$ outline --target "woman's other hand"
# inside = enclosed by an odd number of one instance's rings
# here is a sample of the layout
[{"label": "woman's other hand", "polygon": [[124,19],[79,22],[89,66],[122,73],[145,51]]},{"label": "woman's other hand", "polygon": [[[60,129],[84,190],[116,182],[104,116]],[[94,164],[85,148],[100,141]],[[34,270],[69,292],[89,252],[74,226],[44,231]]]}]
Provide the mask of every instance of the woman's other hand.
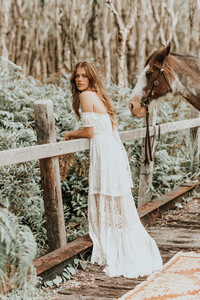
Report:
[{"label": "woman's other hand", "polygon": [[72,138],[70,135],[70,131],[67,131],[64,136],[63,139],[63,141],[71,140]]}]

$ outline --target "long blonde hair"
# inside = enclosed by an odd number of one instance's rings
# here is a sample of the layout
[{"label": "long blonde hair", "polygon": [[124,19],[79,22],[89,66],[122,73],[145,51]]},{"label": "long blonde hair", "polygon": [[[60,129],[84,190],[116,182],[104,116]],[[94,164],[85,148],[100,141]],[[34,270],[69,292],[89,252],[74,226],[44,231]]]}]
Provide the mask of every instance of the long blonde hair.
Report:
[{"label": "long blonde hair", "polygon": [[116,123],[115,118],[116,111],[114,107],[114,105],[112,101],[109,97],[103,85],[97,69],[93,63],[86,61],[80,61],[80,62],[76,64],[72,73],[70,81],[71,81],[72,100],[72,104],[74,111],[78,118],[79,119],[80,119],[80,115],[79,111],[80,105],[80,101],[79,97],[80,93],[76,86],[75,81],[76,72],[79,67],[83,67],[85,69],[86,75],[89,81],[89,90],[96,92],[97,96],[103,101],[111,120],[112,126],[113,128]]}]

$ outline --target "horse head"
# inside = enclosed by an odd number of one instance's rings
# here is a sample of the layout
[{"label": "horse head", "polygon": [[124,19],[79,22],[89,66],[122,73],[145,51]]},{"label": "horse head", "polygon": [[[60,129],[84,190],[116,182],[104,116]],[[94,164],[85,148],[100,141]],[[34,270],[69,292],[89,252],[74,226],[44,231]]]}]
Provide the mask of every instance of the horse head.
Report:
[{"label": "horse head", "polygon": [[171,71],[167,62],[167,58],[169,54],[170,50],[170,44],[166,47],[162,47],[157,51],[152,54],[146,61],[144,69],[139,77],[131,96],[131,100],[129,104],[129,107],[133,116],[138,116],[136,117],[142,118],[146,116],[146,109],[149,104],[153,99],[157,99],[163,96],[172,91],[170,83],[171,75]]}]

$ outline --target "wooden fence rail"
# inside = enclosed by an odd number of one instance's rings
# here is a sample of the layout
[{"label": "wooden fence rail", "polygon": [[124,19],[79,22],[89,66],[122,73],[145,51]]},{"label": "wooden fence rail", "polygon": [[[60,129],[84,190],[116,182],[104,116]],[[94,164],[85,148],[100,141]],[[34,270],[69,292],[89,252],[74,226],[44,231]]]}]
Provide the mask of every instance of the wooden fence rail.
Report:
[{"label": "wooden fence rail", "polygon": [[[21,163],[34,160],[40,160],[41,180],[43,193],[48,241],[50,251],[58,248],[64,245],[66,242],[64,218],[62,203],[61,186],[59,172],[59,165],[58,156],[63,154],[86,150],[89,149],[89,139],[80,139],[62,142],[56,142],[54,118],[52,101],[47,99],[45,99],[36,101],[34,105],[36,118],[36,125],[38,145],[29,147],[0,151],[0,165],[1,167],[13,164]],[[162,134],[178,131],[184,129],[190,129],[194,131],[198,142],[197,153],[199,153],[200,141],[199,131],[200,127],[200,116],[198,112],[193,119],[185,120],[162,124],[160,125]],[[147,166],[141,166],[139,200],[139,206],[147,202],[149,198],[149,192],[148,191],[151,185],[153,170],[153,163],[151,163]],[[138,129],[121,132],[120,136],[123,142],[131,141],[137,139],[144,138],[146,133],[146,128],[140,128]],[[158,132],[158,126],[150,126],[150,135],[153,136],[155,127],[157,134]],[[151,115],[152,121],[150,124],[154,125],[156,114]],[[154,112],[154,107],[152,103],[150,109]]]},{"label": "wooden fence rail", "polygon": [[[86,150],[89,149],[89,140],[84,138],[85,139],[80,139],[68,141],[45,144],[15,149],[0,151],[0,166],[5,166],[18,163],[35,160],[58,156],[63,154]],[[200,127],[200,118],[196,118],[194,119],[190,119],[179,121],[161,124],[161,134],[169,133],[178,131],[184,129],[189,129],[193,128]],[[146,129],[144,128],[140,128],[138,129],[126,131],[119,132],[122,142],[131,141],[145,137]],[[152,136],[154,132],[154,128],[150,126],[150,135]],[[158,126],[155,126],[157,132],[158,130]]]}]

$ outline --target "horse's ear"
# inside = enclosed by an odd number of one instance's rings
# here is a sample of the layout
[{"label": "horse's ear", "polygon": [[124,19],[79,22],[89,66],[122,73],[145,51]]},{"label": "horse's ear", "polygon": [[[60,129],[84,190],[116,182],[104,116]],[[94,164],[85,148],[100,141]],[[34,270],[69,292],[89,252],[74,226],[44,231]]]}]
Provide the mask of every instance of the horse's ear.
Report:
[{"label": "horse's ear", "polygon": [[170,42],[167,46],[167,47],[162,48],[157,55],[157,60],[158,58],[159,62],[163,63],[165,59],[168,55],[170,51]]}]

